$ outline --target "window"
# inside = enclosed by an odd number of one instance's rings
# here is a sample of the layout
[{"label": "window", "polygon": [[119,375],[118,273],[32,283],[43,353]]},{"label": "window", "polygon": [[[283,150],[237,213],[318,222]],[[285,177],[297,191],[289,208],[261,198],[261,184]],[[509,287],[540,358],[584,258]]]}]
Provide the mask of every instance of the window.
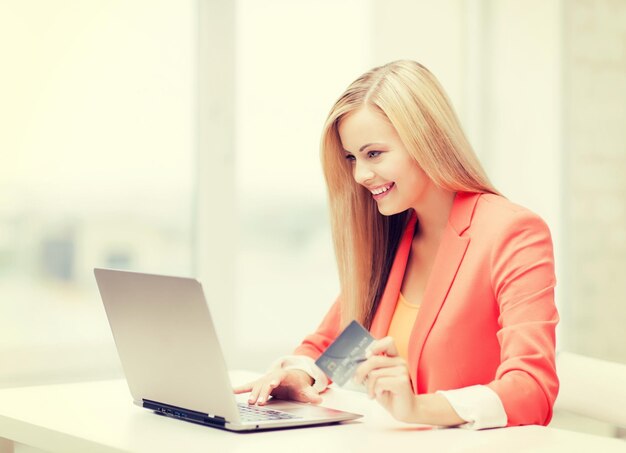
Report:
[{"label": "window", "polygon": [[0,6],[0,54],[3,60],[0,75],[0,148],[2,155],[0,170],[0,307],[0,385],[97,377],[115,374],[119,364],[92,272],[93,267],[129,268],[174,274],[191,273],[191,220],[195,119],[194,93],[196,37],[194,2],[112,1],[2,2]]}]

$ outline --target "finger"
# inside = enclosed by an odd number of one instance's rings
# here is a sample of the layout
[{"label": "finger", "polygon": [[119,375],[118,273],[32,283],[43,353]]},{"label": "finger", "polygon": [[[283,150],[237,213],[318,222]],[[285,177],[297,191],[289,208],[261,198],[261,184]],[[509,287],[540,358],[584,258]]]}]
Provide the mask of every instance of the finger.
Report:
[{"label": "finger", "polygon": [[374,370],[367,375],[367,379],[365,381],[365,385],[368,397],[372,399],[376,396],[375,392],[378,380],[382,377],[385,376],[388,370],[386,369],[377,369],[379,370]]},{"label": "finger", "polygon": [[355,372],[354,378],[357,383],[362,383],[372,370],[379,368],[392,365],[389,361],[394,359],[384,356],[372,356],[366,360],[358,366]]},{"label": "finger", "polygon": [[354,374],[353,379],[355,383],[359,385],[363,385],[368,375],[372,370],[376,368],[376,364],[375,361],[376,357],[371,357],[366,360],[357,367]]},{"label": "finger", "polygon": [[402,382],[406,382],[408,379],[408,369],[403,366],[395,366],[393,367],[381,368],[374,370],[368,374],[366,382],[366,387],[368,395],[371,399],[378,396],[376,391],[380,388],[380,379],[396,378]]},{"label": "finger", "polygon": [[378,340],[374,341],[369,347],[365,355],[369,354],[370,356],[381,355],[385,355],[389,356],[394,357],[398,356],[398,352],[393,337],[388,336]]},{"label": "finger", "polygon": [[[266,375],[248,384],[251,387],[249,396],[248,401],[249,404],[255,404],[261,393],[262,387],[266,382],[272,382],[272,388],[274,388],[281,383],[285,376],[285,372],[282,370],[277,370]],[[242,386],[243,388],[247,386]]]},{"label": "finger", "polygon": [[251,391],[250,392],[248,399],[248,403],[250,404],[254,404],[256,403],[259,396],[259,394],[261,390],[261,382],[260,380],[256,382],[255,382]]},{"label": "finger", "polygon": [[259,405],[264,405],[268,401],[270,396],[272,392],[281,382],[276,378],[271,379],[267,380],[261,384],[261,386],[256,403]]},{"label": "finger", "polygon": [[404,390],[406,390],[407,385],[410,386],[410,383],[407,377],[402,375],[394,375],[392,376],[381,376],[376,380],[376,384],[373,390],[374,397],[378,399],[385,396],[385,394],[392,394],[396,395],[401,393]]},{"label": "finger", "polygon": [[381,399],[385,393],[391,391],[391,381],[394,379],[387,376],[380,376],[376,381],[376,383],[372,390],[372,398]]},{"label": "finger", "polygon": [[394,367],[398,366],[408,368],[404,359],[400,357],[390,357],[377,355],[368,359],[357,368],[354,377],[354,379],[357,384],[363,384],[364,381],[374,370],[384,368]]},{"label": "finger", "polygon": [[250,392],[253,388],[254,382],[251,382],[246,384],[238,386],[233,387],[233,393],[238,394]]}]

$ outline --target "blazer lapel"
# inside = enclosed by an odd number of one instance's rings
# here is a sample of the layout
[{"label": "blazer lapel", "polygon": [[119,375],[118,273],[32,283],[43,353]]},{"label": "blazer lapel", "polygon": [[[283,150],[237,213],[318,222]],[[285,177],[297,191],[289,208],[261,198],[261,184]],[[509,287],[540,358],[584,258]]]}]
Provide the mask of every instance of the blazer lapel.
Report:
[{"label": "blazer lapel", "polygon": [[387,335],[395,309],[401,288],[414,234],[417,219],[414,212],[410,217],[398,247],[390,272],[387,283],[370,329],[371,334],[376,338],[381,338]]},{"label": "blazer lapel", "polygon": [[409,358],[409,368],[415,393],[419,392],[417,374],[418,366],[423,347],[450,289],[464,256],[470,241],[470,237],[462,237],[461,234],[469,227],[474,209],[480,194],[457,193],[453,205],[448,222],[443,234],[435,259],[429,280],[427,284],[420,309],[410,338],[408,354]]}]

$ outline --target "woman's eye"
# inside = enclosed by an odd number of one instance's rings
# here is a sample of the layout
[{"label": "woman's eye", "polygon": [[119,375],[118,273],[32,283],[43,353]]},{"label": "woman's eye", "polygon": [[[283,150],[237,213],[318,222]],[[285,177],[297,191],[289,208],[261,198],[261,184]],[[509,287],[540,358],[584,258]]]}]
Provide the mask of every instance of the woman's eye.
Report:
[{"label": "woman's eye", "polygon": [[373,158],[377,157],[382,153],[379,151],[368,151],[368,157]]},{"label": "woman's eye", "polygon": [[353,162],[355,160],[355,156],[351,154],[346,154],[345,157],[345,159],[349,161],[349,162]]}]

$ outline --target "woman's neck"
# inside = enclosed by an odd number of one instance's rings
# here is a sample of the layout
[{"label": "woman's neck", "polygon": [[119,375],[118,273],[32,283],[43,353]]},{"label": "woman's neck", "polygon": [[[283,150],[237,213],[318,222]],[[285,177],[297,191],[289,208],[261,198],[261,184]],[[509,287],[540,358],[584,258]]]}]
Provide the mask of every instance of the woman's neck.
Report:
[{"label": "woman's neck", "polygon": [[418,222],[414,240],[418,240],[421,242],[433,242],[438,243],[447,224],[456,193],[443,189],[433,187],[427,194],[419,205],[413,207],[416,213]]}]

